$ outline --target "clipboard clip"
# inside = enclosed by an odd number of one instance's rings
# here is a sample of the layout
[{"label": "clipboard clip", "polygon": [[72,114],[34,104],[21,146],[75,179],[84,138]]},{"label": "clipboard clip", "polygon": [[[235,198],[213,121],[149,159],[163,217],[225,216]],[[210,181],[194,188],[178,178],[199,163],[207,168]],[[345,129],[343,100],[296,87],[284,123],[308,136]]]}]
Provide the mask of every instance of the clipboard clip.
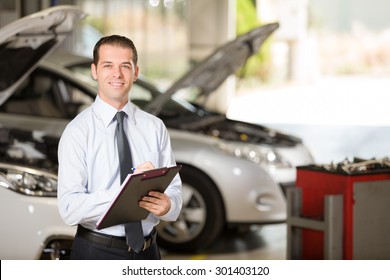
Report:
[{"label": "clipboard clip", "polygon": [[165,175],[167,173],[168,169],[167,167],[162,167],[164,168],[161,168],[145,171],[142,173],[142,179],[140,180],[147,179],[148,179]]}]

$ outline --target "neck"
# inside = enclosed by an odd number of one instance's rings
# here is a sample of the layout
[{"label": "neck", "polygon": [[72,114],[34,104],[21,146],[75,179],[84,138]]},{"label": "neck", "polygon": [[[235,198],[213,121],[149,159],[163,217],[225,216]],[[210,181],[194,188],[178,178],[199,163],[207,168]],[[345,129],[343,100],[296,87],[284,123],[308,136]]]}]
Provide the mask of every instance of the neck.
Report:
[{"label": "neck", "polygon": [[100,98],[106,103],[117,109],[119,111],[127,104],[128,100],[127,98],[125,99],[110,99],[103,97],[105,96],[99,95]]}]

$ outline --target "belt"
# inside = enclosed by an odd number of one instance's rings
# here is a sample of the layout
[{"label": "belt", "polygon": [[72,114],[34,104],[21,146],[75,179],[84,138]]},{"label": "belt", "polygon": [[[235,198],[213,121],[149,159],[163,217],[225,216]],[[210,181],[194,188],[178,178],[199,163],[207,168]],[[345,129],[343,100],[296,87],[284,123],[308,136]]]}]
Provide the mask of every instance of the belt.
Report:
[{"label": "belt", "polygon": [[[76,235],[89,241],[95,243],[109,247],[119,248],[120,249],[125,249],[134,252],[130,246],[126,242],[126,237],[122,237],[114,236],[96,232],[85,228],[79,225],[78,226],[77,233]],[[156,241],[157,233],[156,228],[153,228],[152,232],[146,238],[145,236],[144,245],[141,251],[143,251],[150,247]]]}]

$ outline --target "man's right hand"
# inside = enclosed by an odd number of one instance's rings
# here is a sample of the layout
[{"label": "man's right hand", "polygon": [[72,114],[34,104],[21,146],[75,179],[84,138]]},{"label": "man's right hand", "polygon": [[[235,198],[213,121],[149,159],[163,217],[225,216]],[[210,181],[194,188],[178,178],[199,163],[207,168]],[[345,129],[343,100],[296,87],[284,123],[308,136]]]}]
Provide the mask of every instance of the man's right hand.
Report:
[{"label": "man's right hand", "polygon": [[134,173],[132,174],[136,174],[141,173],[145,171],[155,169],[154,164],[153,166],[152,162],[148,161],[146,162],[145,162],[135,167]]}]

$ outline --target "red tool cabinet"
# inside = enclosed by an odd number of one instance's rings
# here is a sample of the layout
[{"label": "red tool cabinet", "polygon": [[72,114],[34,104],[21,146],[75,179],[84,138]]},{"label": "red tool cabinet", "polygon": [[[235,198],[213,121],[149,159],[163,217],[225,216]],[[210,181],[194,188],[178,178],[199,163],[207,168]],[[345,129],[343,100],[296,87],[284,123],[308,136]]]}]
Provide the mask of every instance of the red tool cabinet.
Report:
[{"label": "red tool cabinet", "polygon": [[[374,170],[347,174],[338,170],[329,171],[313,166],[303,166],[297,168],[297,173],[296,188],[301,188],[301,217],[316,220],[322,220],[324,217],[324,198],[328,195],[342,195],[343,206],[341,212],[343,224],[342,229],[342,259],[371,258],[387,258],[390,254],[390,219],[388,218],[390,207],[390,180],[390,170]],[[324,232],[311,229],[301,229],[300,234],[301,250],[300,255],[302,259],[324,259]],[[385,250],[383,246],[389,247]],[[371,254],[367,250],[373,251]],[[385,239],[381,241],[377,239]],[[389,253],[385,253],[387,249]]]}]

